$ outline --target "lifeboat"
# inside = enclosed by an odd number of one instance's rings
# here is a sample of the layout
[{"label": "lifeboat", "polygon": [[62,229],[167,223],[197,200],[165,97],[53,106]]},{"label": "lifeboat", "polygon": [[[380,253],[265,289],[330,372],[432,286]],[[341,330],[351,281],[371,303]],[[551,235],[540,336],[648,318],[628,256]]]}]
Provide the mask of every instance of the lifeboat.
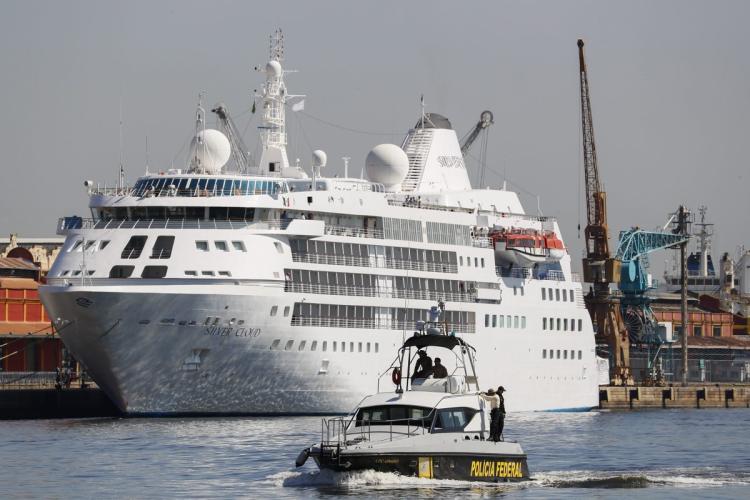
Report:
[{"label": "lifeboat", "polygon": [[490,231],[488,235],[492,242],[497,260],[504,264],[511,264],[523,267],[532,267],[536,264],[542,263],[557,262],[565,255],[566,251],[563,243],[553,231],[538,231],[533,229],[519,228],[503,228]]}]

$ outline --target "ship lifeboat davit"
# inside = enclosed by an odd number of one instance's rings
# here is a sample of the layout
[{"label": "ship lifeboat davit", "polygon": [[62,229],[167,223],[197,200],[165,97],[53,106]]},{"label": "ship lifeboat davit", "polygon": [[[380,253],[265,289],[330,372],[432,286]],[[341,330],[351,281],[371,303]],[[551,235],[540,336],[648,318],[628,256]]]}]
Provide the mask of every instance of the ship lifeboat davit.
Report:
[{"label": "ship lifeboat davit", "polygon": [[557,262],[565,255],[566,251],[562,242],[553,231],[538,231],[533,229],[519,228],[503,228],[490,231],[488,235],[492,242],[497,260],[504,264],[511,264],[523,267],[532,267],[536,264],[543,263]]}]

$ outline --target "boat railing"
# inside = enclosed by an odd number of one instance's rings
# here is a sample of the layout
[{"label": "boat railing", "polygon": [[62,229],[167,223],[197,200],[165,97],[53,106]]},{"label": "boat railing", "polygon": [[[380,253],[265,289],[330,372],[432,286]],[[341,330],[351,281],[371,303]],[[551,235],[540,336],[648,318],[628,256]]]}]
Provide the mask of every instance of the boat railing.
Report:
[{"label": "boat railing", "polygon": [[337,226],[325,225],[325,234],[335,236],[360,237],[367,238],[384,239],[384,232],[379,229],[360,228],[343,226]]},{"label": "boat railing", "polygon": [[297,283],[290,281],[286,281],[285,286],[286,292],[352,296],[403,299],[403,298],[434,301],[471,302],[476,302],[476,293],[468,292],[452,292],[428,290],[383,288],[356,286],[327,285],[304,283]]},{"label": "boat railing", "polygon": [[208,219],[174,219],[170,218],[162,219],[101,219],[83,218],[75,217],[63,217],[58,220],[57,234],[66,234],[68,230],[79,229],[105,229],[109,230],[116,229],[239,229],[262,230],[286,230],[293,219],[285,219],[258,221],[246,219],[230,219],[226,220]]},{"label": "boat railing", "polygon": [[316,264],[382,268],[433,272],[448,273],[458,273],[458,266],[454,264],[417,261],[385,258],[381,256],[361,257],[318,254],[292,252],[293,262],[300,262]]},{"label": "boat railing", "polygon": [[[304,326],[334,328],[380,329],[404,331],[413,331],[414,321],[407,321],[391,319],[379,319],[375,318],[365,319],[353,319],[337,317],[319,317],[293,316],[291,322],[291,326]],[[472,323],[463,324],[459,323],[448,323],[447,327],[450,331],[454,331],[458,333],[475,333],[475,325]]]},{"label": "boat railing", "polygon": [[[497,276],[507,278],[512,278],[560,281],[568,281],[568,279],[563,271],[559,270],[533,270],[532,268],[514,267],[509,269],[502,266],[496,266],[496,272]],[[580,277],[579,273],[571,272],[569,281],[580,282]]]}]

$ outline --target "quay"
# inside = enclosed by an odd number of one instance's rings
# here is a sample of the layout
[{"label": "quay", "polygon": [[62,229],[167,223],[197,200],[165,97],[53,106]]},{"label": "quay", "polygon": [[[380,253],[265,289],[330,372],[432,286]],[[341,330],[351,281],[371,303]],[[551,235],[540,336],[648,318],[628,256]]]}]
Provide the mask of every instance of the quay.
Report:
[{"label": "quay", "polygon": [[692,408],[750,408],[750,385],[717,384],[711,385],[698,385],[665,387],[651,386],[601,386],[599,392],[599,409],[623,409]]},{"label": "quay", "polygon": [[23,388],[0,389],[0,420],[31,419],[76,418],[111,417],[121,416],[120,411],[99,388],[83,388],[60,389],[50,388]]}]

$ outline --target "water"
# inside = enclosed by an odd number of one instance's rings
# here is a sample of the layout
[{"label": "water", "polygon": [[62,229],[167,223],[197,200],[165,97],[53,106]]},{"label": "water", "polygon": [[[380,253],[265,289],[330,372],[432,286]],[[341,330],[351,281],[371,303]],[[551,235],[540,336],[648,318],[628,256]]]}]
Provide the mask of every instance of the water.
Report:
[{"label": "water", "polygon": [[188,497],[261,498],[315,498],[358,494],[374,498],[450,498],[504,496],[510,498],[689,498],[750,498],[750,410],[734,410],[663,410],[632,412],[549,413],[513,414],[506,419],[506,439],[519,439],[527,452],[533,482],[498,486],[467,482],[428,480],[371,472],[341,474],[317,472],[312,460],[296,471],[293,462],[301,449],[319,438],[320,418],[115,419],[0,422],[0,490],[3,498],[167,498]]}]

